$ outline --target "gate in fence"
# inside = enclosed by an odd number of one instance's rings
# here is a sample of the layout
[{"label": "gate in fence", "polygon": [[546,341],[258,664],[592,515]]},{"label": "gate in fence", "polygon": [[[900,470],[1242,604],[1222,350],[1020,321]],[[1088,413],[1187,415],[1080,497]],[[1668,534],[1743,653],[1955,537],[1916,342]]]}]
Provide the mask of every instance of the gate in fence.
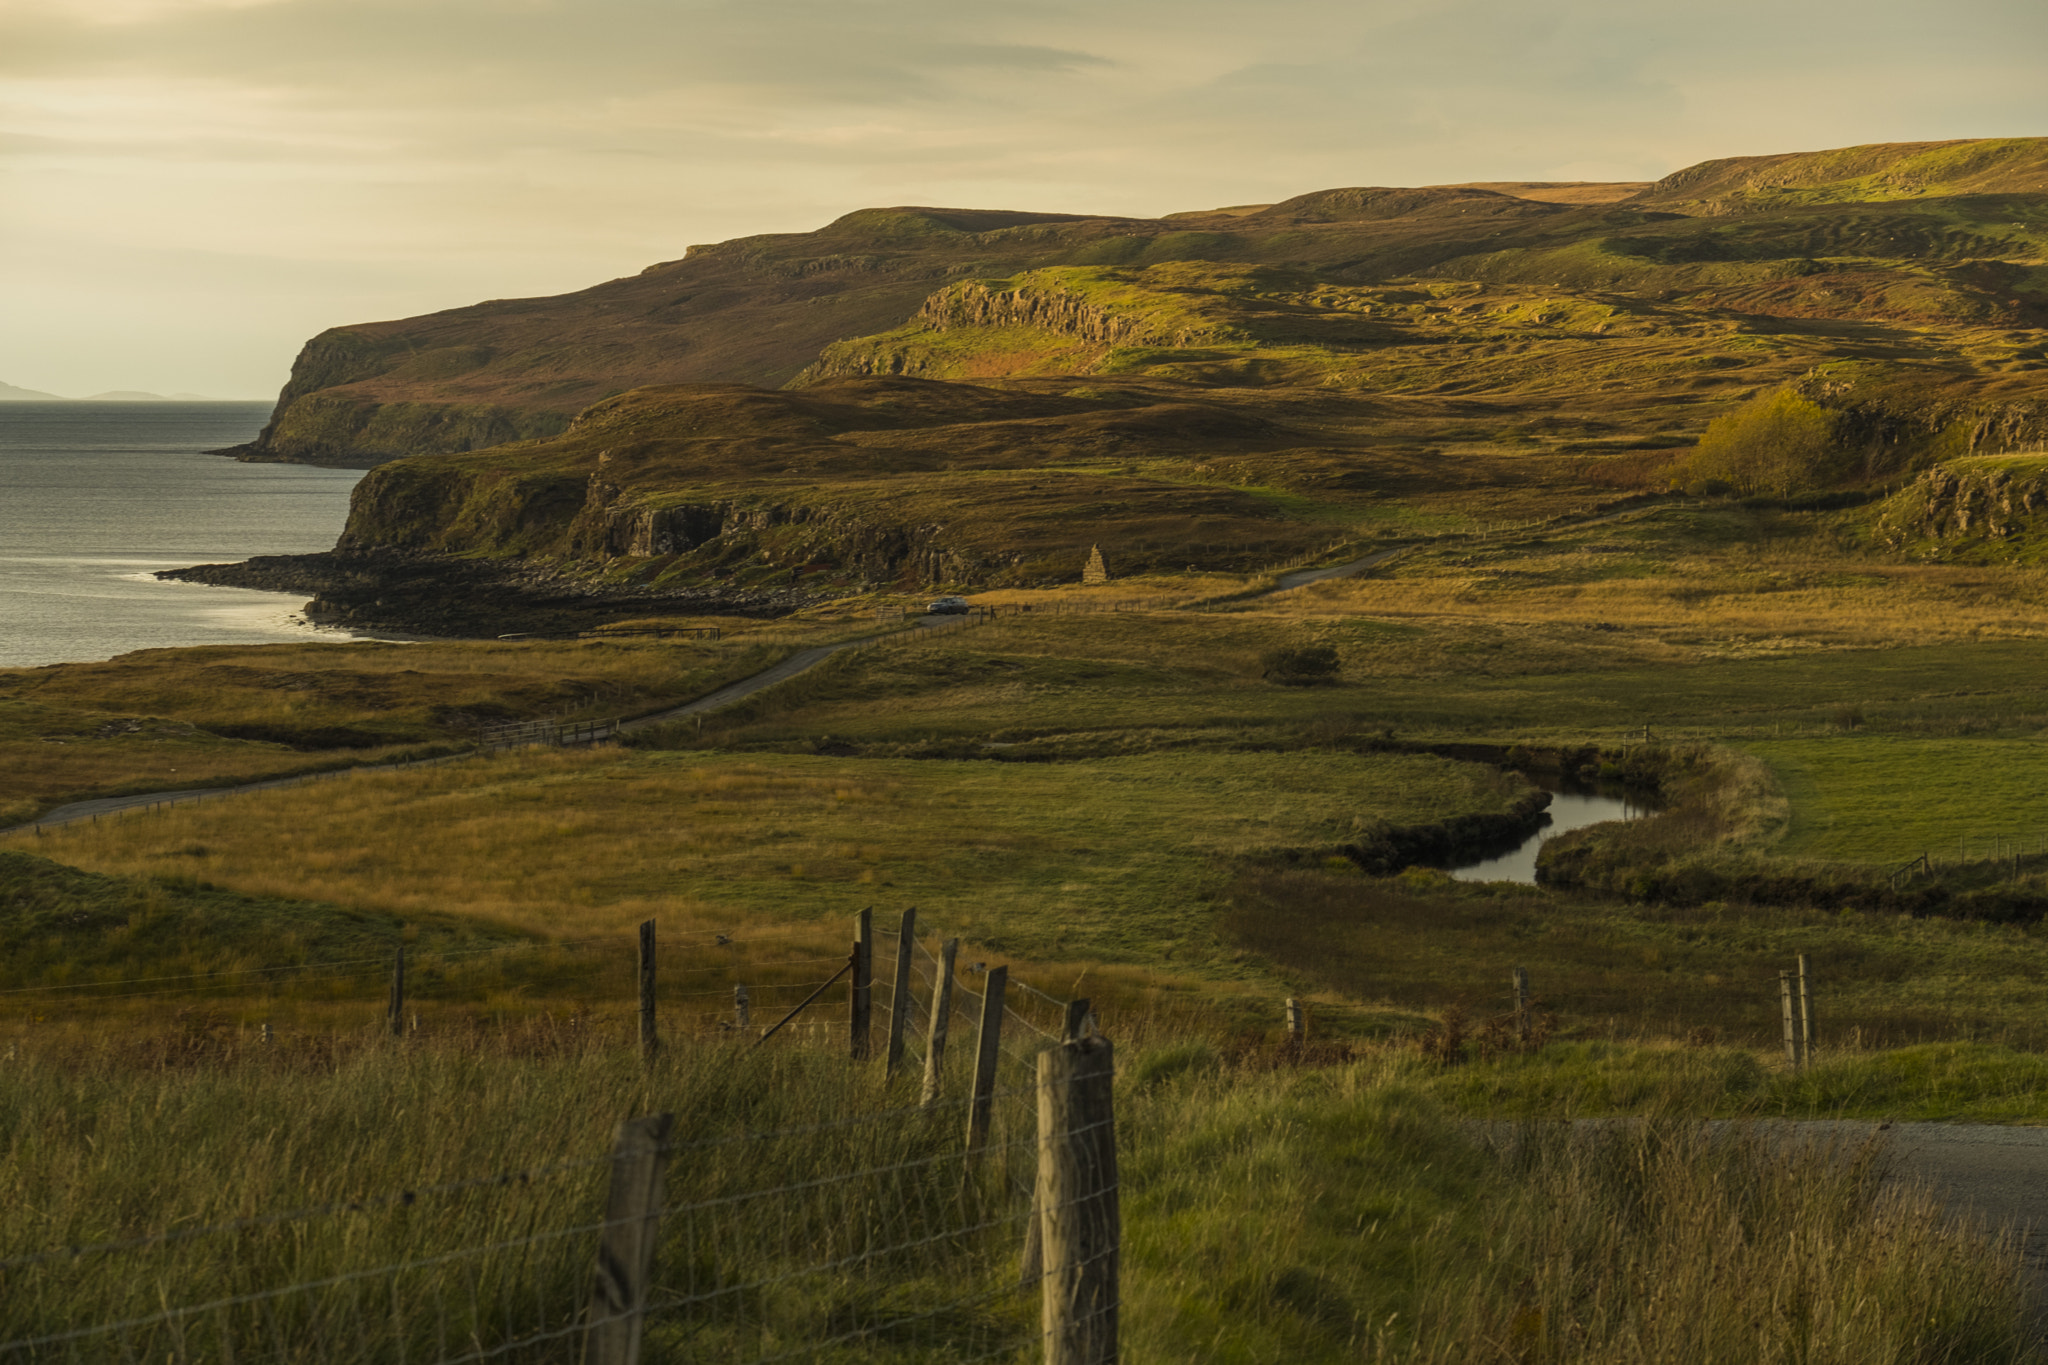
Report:
[{"label": "gate in fence", "polygon": [[593,721],[566,722],[546,720],[512,723],[482,728],[477,736],[481,748],[495,749],[536,745],[568,746],[606,742],[618,736],[622,720],[612,718]]}]

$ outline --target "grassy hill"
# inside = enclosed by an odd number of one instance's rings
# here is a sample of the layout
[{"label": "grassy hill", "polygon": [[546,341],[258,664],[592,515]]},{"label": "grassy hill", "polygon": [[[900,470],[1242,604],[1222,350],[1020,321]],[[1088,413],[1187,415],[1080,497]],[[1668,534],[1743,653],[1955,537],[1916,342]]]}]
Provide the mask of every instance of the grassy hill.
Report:
[{"label": "grassy hill", "polygon": [[[1308,299],[1318,284],[1355,288],[1440,279],[1578,293],[1617,290],[1709,323],[1724,315],[1995,327],[2032,324],[2044,289],[2036,277],[2044,228],[2043,139],[1893,145],[1702,163],[1647,187],[1520,184],[1328,189],[1278,203],[1140,219],[924,208],[863,209],[811,233],[772,234],[701,247],[630,277],[557,298],[492,301],[421,318],[338,327],[309,341],[253,456],[366,463],[557,434],[590,403],[635,386],[684,383],[787,384],[838,342],[891,332],[959,289],[1060,267],[1139,270],[1184,263],[1284,269]],[[1010,349],[1038,354],[1001,372],[1070,373],[1101,362],[1089,349],[1013,338]],[[1889,340],[1840,329],[1819,336],[1837,350]]]},{"label": "grassy hill", "polygon": [[[562,299],[493,302],[420,319],[335,329],[310,343],[254,456],[385,462],[361,483],[339,562],[311,575],[329,613],[355,621],[423,581],[444,595],[517,595],[493,564],[538,566],[601,590],[746,594],[751,612],[882,586],[1027,586],[1069,580],[1097,544],[1119,572],[1258,570],[1324,549],[1513,520],[1592,515],[1619,498],[1698,484],[1759,490],[1726,454],[1694,471],[1685,456],[1716,421],[1781,389],[1819,407],[1832,453],[1809,461],[1807,492],[1895,485],[1944,459],[2000,456],[2048,442],[2048,188],[2041,180],[2048,139],[1871,146],[1703,163],[1648,186],[1523,184],[1346,188],[1153,220],[909,208],[854,212],[817,232],[739,239]],[[420,576],[421,555],[461,561],[461,578]]]}]

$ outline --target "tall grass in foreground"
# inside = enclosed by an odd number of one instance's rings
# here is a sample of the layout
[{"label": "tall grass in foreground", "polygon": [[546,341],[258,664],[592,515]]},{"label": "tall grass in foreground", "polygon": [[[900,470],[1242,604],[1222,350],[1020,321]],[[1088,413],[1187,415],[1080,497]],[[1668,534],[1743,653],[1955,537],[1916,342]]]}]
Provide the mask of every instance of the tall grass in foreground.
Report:
[{"label": "tall grass in foreground", "polygon": [[[465,1044],[354,1044],[197,1063],[114,1051],[24,1052],[0,1068],[0,1342],[321,1280],[327,1288],[37,1349],[22,1360],[228,1360],[428,1363],[560,1332],[492,1359],[570,1359],[616,1119],[667,1110],[678,1120],[650,1361],[1036,1359],[1035,1305],[1016,1283],[1032,1137],[1028,1095],[1005,1097],[988,1161],[961,1162],[959,1110],[903,1114],[912,1084],[849,1067],[836,1049],[677,1047],[652,1066],[535,1028]],[[1880,1148],[1813,1150],[1762,1129],[1661,1121],[1550,1127],[1458,1121],[1424,1091],[1410,1058],[1389,1053],[1322,1069],[1222,1064],[1206,1044],[1126,1049],[1119,1081],[1127,1361],[1403,1361],[1946,1362],[2027,1360],[2024,1300],[2013,1250],[1947,1222],[1926,1193],[1887,1182]],[[168,1233],[178,1240],[72,1257],[64,1247]],[[213,1232],[200,1228],[312,1205],[326,1212]],[[1006,1091],[1029,1073],[1022,1057],[1006,1067]]]},{"label": "tall grass in foreground", "polygon": [[1782,1128],[1655,1119],[1569,1125],[1462,1124],[1372,1063],[1331,1071],[1245,1075],[1204,1068],[1205,1050],[1190,1047],[1132,1070],[1125,1136],[1127,1353],[1132,1360],[1376,1360],[1424,1362],[1802,1362],[2034,1361],[2017,1251],[1949,1220],[1928,1192],[1889,1180],[1881,1145],[1813,1147]]},{"label": "tall grass in foreground", "polygon": [[612,1126],[626,1116],[673,1112],[671,1171],[650,1359],[747,1359],[863,1331],[890,1302],[972,1303],[932,1327],[859,1342],[862,1359],[946,1361],[951,1341],[1007,1343],[1026,1334],[1015,1285],[1017,1232],[1028,1206],[1030,1134],[1013,1074],[988,1154],[969,1168],[961,1155],[959,1103],[918,1113],[913,1078],[884,1079],[817,1048],[677,1047],[647,1068],[632,1054],[586,1048],[536,1028],[481,1048],[368,1046],[295,1052],[228,1065],[140,1069],[118,1055],[17,1058],[0,1088],[0,1360],[313,1361],[565,1360],[575,1357],[604,1200]]}]

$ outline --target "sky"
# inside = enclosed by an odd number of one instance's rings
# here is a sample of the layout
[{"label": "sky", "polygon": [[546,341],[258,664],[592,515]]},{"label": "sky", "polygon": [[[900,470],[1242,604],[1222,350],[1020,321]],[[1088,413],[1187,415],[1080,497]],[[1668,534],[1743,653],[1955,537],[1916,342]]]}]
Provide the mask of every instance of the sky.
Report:
[{"label": "sky", "polygon": [[1203,0],[74,0],[0,0],[0,381],[72,397],[114,388],[273,398],[303,340],[326,327],[584,287],[737,235],[809,230],[858,207],[916,204],[1146,215],[1273,200],[1321,188],[1498,180],[1652,179],[1706,158],[1895,141],[2048,134],[2048,4],[2033,0]]}]

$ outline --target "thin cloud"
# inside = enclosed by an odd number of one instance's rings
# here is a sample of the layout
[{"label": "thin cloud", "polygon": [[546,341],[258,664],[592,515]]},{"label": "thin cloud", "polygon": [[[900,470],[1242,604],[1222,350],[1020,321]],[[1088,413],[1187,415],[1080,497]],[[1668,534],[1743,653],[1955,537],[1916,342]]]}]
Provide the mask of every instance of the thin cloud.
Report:
[{"label": "thin cloud", "polygon": [[[683,245],[761,231],[801,231],[868,204],[928,203],[1142,214],[1273,199],[1333,185],[1654,176],[1714,155],[2048,130],[2048,7],[2031,0],[1729,0],[1709,8],[1595,0],[1024,0],[998,5],[921,0],[0,0],[0,170],[11,184],[0,226],[0,279],[17,325],[0,338],[0,380],[63,392],[122,387],[242,392],[276,386],[303,336],[340,322],[573,287],[681,255]],[[209,336],[237,339],[192,345],[193,291],[127,261],[202,258]]]}]

